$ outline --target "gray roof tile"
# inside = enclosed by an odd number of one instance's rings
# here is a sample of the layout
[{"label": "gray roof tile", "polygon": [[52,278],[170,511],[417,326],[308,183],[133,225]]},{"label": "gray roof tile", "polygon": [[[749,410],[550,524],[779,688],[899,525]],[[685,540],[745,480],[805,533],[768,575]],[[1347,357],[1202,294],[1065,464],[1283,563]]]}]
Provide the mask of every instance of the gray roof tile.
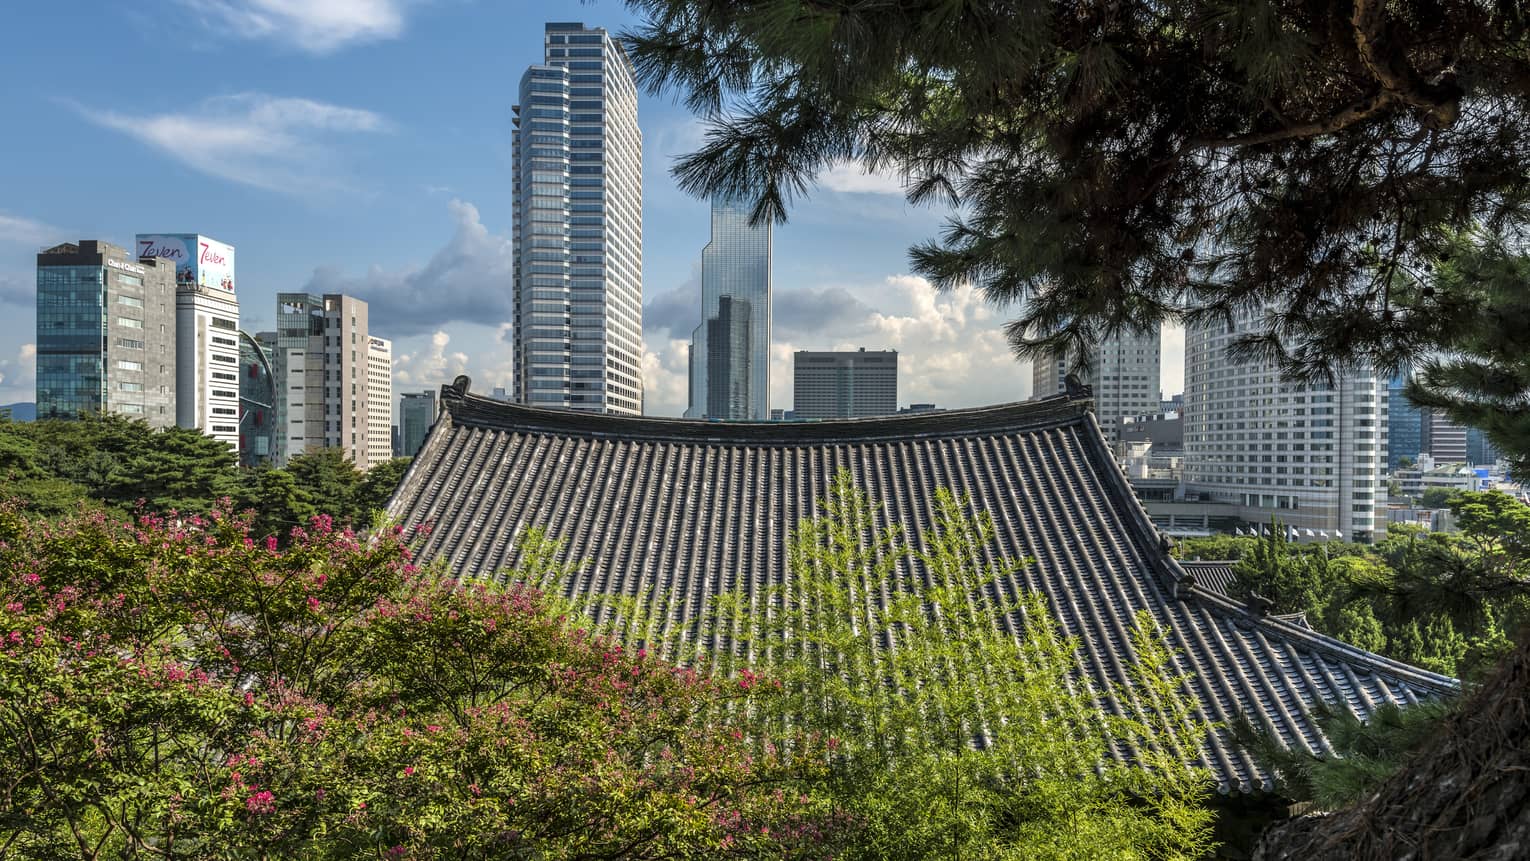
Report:
[{"label": "gray roof tile", "polygon": [[[1256,616],[1217,589],[1189,585],[1197,566],[1175,562],[1127,485],[1085,404],[1060,397],[1036,402],[909,416],[800,423],[720,423],[608,416],[529,408],[469,395],[465,378],[442,389],[442,413],[389,505],[389,514],[405,525],[432,524],[421,558],[444,561],[458,577],[487,576],[514,566],[516,537],[536,525],[567,541],[567,558],[589,562],[567,586],[569,594],[646,593],[678,623],[696,618],[712,595],[738,587],[750,592],[784,578],[786,533],[802,518],[811,516],[838,469],[849,469],[872,498],[885,503],[877,518],[884,525],[899,524],[914,540],[931,525],[936,488],[970,494],[975,507],[992,513],[1002,554],[1035,559],[1008,588],[1044,594],[1066,631],[1079,639],[1081,668],[1099,685],[1124,681],[1133,615],[1144,608],[1165,628],[1207,720],[1225,722],[1242,712],[1292,745],[1323,753],[1328,745],[1308,712],[1317,700],[1345,704],[1362,718],[1382,702],[1410,703],[1454,690],[1456,682],[1320,636],[1296,620]],[[1224,793],[1270,790],[1270,777],[1219,732],[1201,754]]]}]

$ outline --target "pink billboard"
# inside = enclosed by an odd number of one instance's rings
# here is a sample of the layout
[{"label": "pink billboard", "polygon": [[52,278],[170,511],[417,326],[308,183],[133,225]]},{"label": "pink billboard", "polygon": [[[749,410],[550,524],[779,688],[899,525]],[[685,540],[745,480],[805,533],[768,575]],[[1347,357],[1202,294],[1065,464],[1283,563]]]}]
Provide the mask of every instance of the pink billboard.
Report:
[{"label": "pink billboard", "polygon": [[157,257],[173,261],[176,266],[176,278],[178,286],[198,286],[222,290],[232,293],[235,289],[234,266],[234,246],[196,234],[139,234],[137,238],[137,253],[139,257]]}]

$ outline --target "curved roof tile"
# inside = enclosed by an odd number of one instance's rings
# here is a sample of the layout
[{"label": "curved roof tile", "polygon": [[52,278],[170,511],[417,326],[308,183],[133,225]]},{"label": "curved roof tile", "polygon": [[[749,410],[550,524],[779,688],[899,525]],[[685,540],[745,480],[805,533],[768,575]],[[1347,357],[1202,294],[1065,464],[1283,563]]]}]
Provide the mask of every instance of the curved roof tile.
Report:
[{"label": "curved roof tile", "polygon": [[[1086,403],[1061,397],[1026,403],[898,417],[800,423],[712,423],[673,419],[620,417],[530,408],[468,394],[465,377],[442,390],[442,413],[389,504],[389,514],[407,527],[432,522],[421,558],[444,561],[459,577],[487,576],[515,565],[515,538],[531,526],[568,541],[567,557],[588,562],[567,587],[570,594],[664,595],[675,622],[695,618],[717,592],[776,583],[786,574],[786,534],[801,518],[810,517],[839,469],[849,469],[874,500],[882,501],[878,525],[900,525],[914,541],[932,523],[934,491],[942,486],[971,496],[975,507],[993,515],[998,552],[1032,560],[1012,586],[1043,593],[1067,633],[1079,638],[1081,667],[1101,687],[1122,681],[1134,613],[1146,609],[1165,629],[1206,719],[1225,723],[1239,712],[1277,733],[1287,744],[1321,754],[1329,746],[1308,711],[1316,701],[1345,704],[1362,718],[1382,702],[1409,703],[1455,690],[1455,681],[1350,646],[1280,617],[1257,615],[1218,591],[1197,586],[1193,575],[1172,558],[1108,451]],[[1271,790],[1272,780],[1220,731],[1206,743],[1201,759],[1225,793]]]}]

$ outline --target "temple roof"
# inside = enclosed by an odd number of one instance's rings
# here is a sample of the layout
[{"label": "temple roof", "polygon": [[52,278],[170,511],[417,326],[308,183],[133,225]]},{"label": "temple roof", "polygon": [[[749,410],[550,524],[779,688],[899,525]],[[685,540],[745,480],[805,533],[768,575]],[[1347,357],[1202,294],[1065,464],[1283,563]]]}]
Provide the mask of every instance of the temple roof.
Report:
[{"label": "temple roof", "polygon": [[[388,507],[388,514],[406,526],[432,524],[420,553],[462,577],[492,576],[516,565],[516,537],[536,526],[567,542],[566,558],[586,563],[566,587],[569,595],[649,595],[679,622],[695,619],[717,593],[779,584],[786,575],[787,534],[801,519],[813,516],[838,471],[848,469],[879,508],[878,526],[899,525],[912,543],[932,527],[935,490],[948,487],[993,516],[998,554],[1033,559],[1005,588],[1042,593],[1067,633],[1080,642],[1080,665],[1100,689],[1124,682],[1135,613],[1146,609],[1163,628],[1207,720],[1225,723],[1241,712],[1294,747],[1321,754],[1330,749],[1309,710],[1318,700],[1346,706],[1362,719],[1383,702],[1405,704],[1455,691],[1455,681],[1356,648],[1202,586],[1175,560],[1124,479],[1085,402],[1063,396],[1024,403],[905,416],[815,422],[733,423],[612,416],[520,406],[469,394],[466,377],[442,390],[442,412]],[[1223,793],[1272,790],[1271,778],[1219,731],[1201,754]]]}]

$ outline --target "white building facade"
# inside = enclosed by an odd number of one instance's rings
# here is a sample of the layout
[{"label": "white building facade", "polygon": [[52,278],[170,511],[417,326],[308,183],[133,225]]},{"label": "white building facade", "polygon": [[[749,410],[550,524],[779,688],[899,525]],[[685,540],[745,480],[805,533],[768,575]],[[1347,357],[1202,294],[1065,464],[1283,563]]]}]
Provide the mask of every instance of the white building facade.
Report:
[{"label": "white building facade", "polygon": [[199,430],[239,450],[240,386],[239,308],[235,284],[234,246],[197,234],[141,234],[135,237],[140,258],[155,257],[173,262],[176,268],[176,417],[179,427]]},{"label": "white building facade", "polygon": [[[1108,441],[1115,444],[1123,418],[1158,413],[1161,401],[1161,329],[1155,326],[1149,333],[1124,333],[1103,341],[1093,349],[1092,370],[1080,374],[1080,381],[1092,387],[1097,420]],[[1040,358],[1033,361],[1033,398],[1049,397],[1065,391],[1065,378],[1079,363],[1069,354]]]},{"label": "white building facade", "polygon": [[293,456],[326,448],[339,448],[359,469],[366,470],[391,458],[391,342],[369,335],[367,302],[339,294],[280,293],[278,297],[276,344],[272,354],[277,420],[276,465],[285,465]]},{"label": "white building facade", "polygon": [[637,94],[631,63],[619,43],[605,30],[574,23],[549,23],[544,32],[544,64],[530,67],[521,80],[513,134],[514,340],[514,399],[528,405],[638,415],[643,407],[642,344],[642,142],[637,117]]},{"label": "white building facade", "polygon": [[1336,533],[1349,540],[1372,541],[1385,530],[1388,395],[1386,378],[1366,370],[1341,371],[1332,384],[1295,385],[1282,381],[1278,368],[1266,361],[1231,362],[1225,353],[1229,343],[1263,323],[1259,312],[1242,312],[1233,325],[1204,325],[1186,330],[1184,433],[1186,489],[1214,501],[1237,505],[1244,521],[1263,525],[1274,519],[1301,531]]},{"label": "white building facade", "polygon": [[392,376],[392,344],[390,340],[368,335],[366,387],[367,413],[367,460],[370,467],[392,459],[392,407],[393,399]]}]

